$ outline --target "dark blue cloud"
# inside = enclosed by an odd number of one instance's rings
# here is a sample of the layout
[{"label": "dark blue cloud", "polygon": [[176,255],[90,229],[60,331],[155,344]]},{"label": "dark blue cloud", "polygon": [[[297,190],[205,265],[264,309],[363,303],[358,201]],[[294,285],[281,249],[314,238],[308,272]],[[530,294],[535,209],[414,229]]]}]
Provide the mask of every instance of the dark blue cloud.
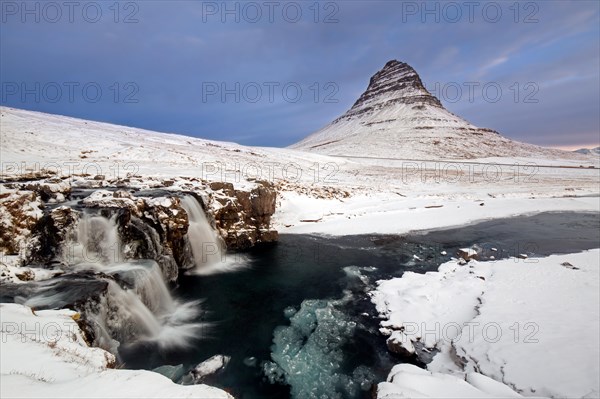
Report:
[{"label": "dark blue cloud", "polygon": [[[598,144],[599,138],[600,3],[593,1],[510,2],[477,2],[470,16],[468,2],[405,2],[388,1],[312,2],[230,2],[158,1],[134,2],[80,2],[71,16],[64,2],[55,2],[63,16],[55,23],[55,9],[43,2],[2,1],[0,48],[1,103],[5,105],[253,145],[286,146],[315,131],[349,108],[367,85],[369,77],[391,58],[409,62],[421,75],[428,88],[435,91],[449,109],[478,125],[491,127],[512,138],[543,145]],[[232,92],[222,97],[222,88],[235,92],[239,83],[240,99]],[[54,103],[57,86],[62,88],[62,97]],[[469,81],[478,84],[472,94],[468,92]],[[22,97],[22,85],[34,91]],[[219,92],[209,96],[205,90],[217,87]],[[499,87],[503,94],[496,100],[493,90]],[[96,8],[103,12],[95,23]],[[97,87],[103,91],[94,103]],[[36,82],[39,86],[40,98],[36,99]],[[24,14],[24,5],[35,13]],[[270,21],[269,4],[275,9]],[[35,21],[36,6],[39,11],[39,22]],[[74,89],[70,99],[68,85]]]}]

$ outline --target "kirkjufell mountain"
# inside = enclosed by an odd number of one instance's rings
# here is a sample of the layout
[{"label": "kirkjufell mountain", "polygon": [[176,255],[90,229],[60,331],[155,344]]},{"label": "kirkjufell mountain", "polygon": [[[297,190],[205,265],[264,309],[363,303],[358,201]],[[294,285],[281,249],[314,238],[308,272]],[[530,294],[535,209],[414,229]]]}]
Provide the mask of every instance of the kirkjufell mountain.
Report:
[{"label": "kirkjufell mountain", "polygon": [[567,152],[521,143],[508,139],[491,129],[478,127],[445,109],[440,100],[428,92],[415,69],[406,63],[393,60],[386,63],[384,67],[371,78],[367,89],[347,112],[323,128],[297,143],[293,144],[291,148],[317,152],[330,155],[377,157],[390,157],[406,159],[464,159],[508,156],[515,157],[552,157],[566,158],[573,157]]}]

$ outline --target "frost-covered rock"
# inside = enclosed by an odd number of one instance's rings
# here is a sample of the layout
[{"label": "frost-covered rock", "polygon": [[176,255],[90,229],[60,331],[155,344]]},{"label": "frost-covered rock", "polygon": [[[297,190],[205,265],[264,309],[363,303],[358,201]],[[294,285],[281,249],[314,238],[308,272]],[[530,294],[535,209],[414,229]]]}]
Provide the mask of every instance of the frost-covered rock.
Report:
[{"label": "frost-covered rock", "polygon": [[48,269],[28,267],[19,267],[4,263],[0,260],[0,283],[14,283],[18,284],[33,281],[43,281],[62,274],[65,272],[60,269]]},{"label": "frost-covered rock", "polygon": [[33,191],[9,189],[3,183],[0,187],[2,194],[0,197],[0,252],[5,255],[21,255],[21,253],[27,251],[30,244],[31,232],[43,214],[41,208],[42,202],[37,194]]},{"label": "frost-covered rock", "polygon": [[409,357],[415,354],[415,348],[412,342],[403,332],[399,331],[393,331],[390,336],[386,341],[387,346],[390,351],[397,354],[402,356]]},{"label": "frost-covered rock", "polygon": [[215,374],[225,369],[230,360],[230,356],[220,355],[215,355],[210,358],[204,361],[199,364],[191,371],[191,375],[193,379],[194,383],[198,383],[204,380],[208,376]]},{"label": "frost-covered rock", "polygon": [[472,259],[479,259],[481,249],[477,247],[472,247],[470,248],[463,248],[459,249],[457,254],[458,256],[466,261],[468,261]]}]

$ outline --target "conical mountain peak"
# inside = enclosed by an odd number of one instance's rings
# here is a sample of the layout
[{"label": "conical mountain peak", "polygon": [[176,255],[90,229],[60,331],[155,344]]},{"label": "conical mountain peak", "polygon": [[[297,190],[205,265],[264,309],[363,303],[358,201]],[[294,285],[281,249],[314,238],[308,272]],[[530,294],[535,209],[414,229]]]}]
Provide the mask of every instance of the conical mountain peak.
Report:
[{"label": "conical mountain peak", "polygon": [[421,105],[428,104],[435,107],[442,107],[441,102],[434,96],[429,93],[424,86],[419,75],[409,64],[395,60],[391,60],[385,64],[385,66],[371,77],[367,90],[359,97],[345,117],[367,113],[379,109],[400,104],[410,104]]},{"label": "conical mountain peak", "polygon": [[475,126],[444,108],[439,99],[428,92],[416,70],[407,63],[395,60],[391,60],[372,76],[365,91],[348,111],[320,130],[290,147],[333,155],[357,157],[391,157],[405,159],[419,158],[424,159],[456,159],[522,155],[527,156],[533,153],[548,151],[534,146],[515,142],[503,137],[493,130]]}]

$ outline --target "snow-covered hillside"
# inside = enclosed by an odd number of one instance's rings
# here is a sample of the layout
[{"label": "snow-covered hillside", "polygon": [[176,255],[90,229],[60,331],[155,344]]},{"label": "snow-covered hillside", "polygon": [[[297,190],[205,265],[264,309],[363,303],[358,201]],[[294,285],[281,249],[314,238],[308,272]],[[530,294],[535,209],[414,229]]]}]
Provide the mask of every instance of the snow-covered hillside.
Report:
[{"label": "snow-covered hillside", "polygon": [[596,147],[594,148],[583,148],[573,151],[576,153],[587,155],[600,156],[600,147]]},{"label": "snow-covered hillside", "polygon": [[507,139],[491,129],[477,127],[445,109],[439,100],[427,91],[416,71],[408,64],[392,60],[372,77],[367,89],[347,112],[320,130],[290,147],[331,155],[412,159],[466,159],[496,157],[532,157],[578,159],[569,152],[544,148]]},{"label": "snow-covered hillside", "polygon": [[[157,188],[167,181],[175,187],[182,184],[180,178],[233,183],[237,189],[252,186],[254,180],[264,180],[274,183],[280,192],[274,223],[281,233],[320,231],[335,234],[351,231],[358,233],[403,232],[414,229],[440,227],[493,217],[516,215],[537,210],[595,209],[596,200],[579,197],[599,194],[598,169],[589,169],[600,165],[599,158],[574,154],[572,159],[546,157],[541,154],[491,158],[455,162],[433,161],[421,162],[386,159],[359,159],[328,156],[300,150],[242,146],[238,144],[206,140],[23,110],[0,107],[0,150],[3,177],[26,176],[48,169],[61,175],[96,180],[97,186],[126,184],[137,188]],[[365,218],[382,220],[380,224],[364,223]],[[428,207],[432,205],[444,205],[444,209]],[[547,198],[541,202],[535,202],[534,198]],[[479,206],[484,199],[486,208]]]},{"label": "snow-covered hillside", "polygon": [[[140,129],[4,107],[0,107],[0,120],[1,134],[0,141],[3,166],[3,174],[19,174],[45,167],[68,174],[86,173],[103,175],[107,178],[130,175],[177,176],[188,176],[201,177],[207,180],[241,182],[253,177],[269,180],[287,175],[296,178],[296,171],[291,167],[284,172],[283,167],[294,162],[306,168],[315,163],[324,165],[328,162],[341,161],[317,155],[307,155],[296,151],[281,149],[246,147],[234,143],[211,141],[181,135],[161,133]],[[300,179],[309,180],[310,176],[307,171]],[[64,162],[78,162],[70,167]],[[268,162],[277,162],[269,168]]]}]

